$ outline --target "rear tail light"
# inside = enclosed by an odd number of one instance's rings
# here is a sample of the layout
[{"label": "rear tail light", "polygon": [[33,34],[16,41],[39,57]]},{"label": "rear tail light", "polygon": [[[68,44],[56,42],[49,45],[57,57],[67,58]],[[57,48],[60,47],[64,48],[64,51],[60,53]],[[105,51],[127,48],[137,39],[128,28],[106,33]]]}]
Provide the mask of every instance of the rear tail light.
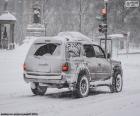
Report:
[{"label": "rear tail light", "polygon": [[23,64],[23,69],[25,72],[26,68],[26,64]]},{"label": "rear tail light", "polygon": [[69,65],[70,64],[67,63],[63,64],[62,69],[62,71],[68,71],[69,69]]}]

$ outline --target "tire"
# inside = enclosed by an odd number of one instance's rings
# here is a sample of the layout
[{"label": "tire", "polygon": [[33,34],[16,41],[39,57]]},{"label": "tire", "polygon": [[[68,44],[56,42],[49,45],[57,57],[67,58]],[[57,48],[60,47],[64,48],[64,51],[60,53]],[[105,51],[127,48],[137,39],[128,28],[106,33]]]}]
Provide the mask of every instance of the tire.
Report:
[{"label": "tire", "polygon": [[32,93],[35,95],[44,95],[46,93],[47,87],[43,86],[39,86],[39,83],[33,83],[35,84],[35,88],[31,88]]},{"label": "tire", "polygon": [[122,74],[119,72],[115,72],[112,80],[112,85],[110,86],[110,90],[112,93],[117,92],[121,92],[122,91],[123,83]]},{"label": "tire", "polygon": [[85,75],[79,75],[78,81],[76,87],[76,94],[75,92],[76,96],[76,97],[81,98],[88,96],[89,92],[89,80],[87,76],[88,75],[83,74]]}]

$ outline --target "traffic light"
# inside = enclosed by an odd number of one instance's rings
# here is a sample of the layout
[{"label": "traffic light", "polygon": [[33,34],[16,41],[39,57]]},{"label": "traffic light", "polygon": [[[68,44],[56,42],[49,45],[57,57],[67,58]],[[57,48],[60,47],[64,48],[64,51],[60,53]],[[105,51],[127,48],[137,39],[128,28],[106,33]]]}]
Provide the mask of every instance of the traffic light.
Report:
[{"label": "traffic light", "polygon": [[99,24],[98,32],[99,30],[99,32],[103,32],[103,28],[101,24]]},{"label": "traffic light", "polygon": [[101,10],[102,20],[103,21],[105,22],[107,19],[107,10],[108,9],[104,8]]},{"label": "traffic light", "polygon": [[102,16],[103,15],[107,15],[107,11],[106,8],[103,8],[101,11]]},{"label": "traffic light", "polygon": [[100,13],[100,15],[96,16],[96,18],[98,21],[102,21],[103,22],[107,21],[107,12],[106,8],[103,8]]},{"label": "traffic light", "polygon": [[99,24],[99,26],[98,31],[102,33],[108,32],[107,31],[107,25],[105,24]]}]

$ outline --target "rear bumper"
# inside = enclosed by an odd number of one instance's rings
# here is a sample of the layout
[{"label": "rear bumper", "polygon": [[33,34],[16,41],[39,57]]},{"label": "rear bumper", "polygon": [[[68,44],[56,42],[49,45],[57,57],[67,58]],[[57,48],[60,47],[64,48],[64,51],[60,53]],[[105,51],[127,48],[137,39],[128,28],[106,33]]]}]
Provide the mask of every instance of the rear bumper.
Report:
[{"label": "rear bumper", "polygon": [[[35,76],[30,76],[26,77],[28,76],[24,74],[24,78],[25,82],[29,83],[30,82],[36,82],[50,84],[48,83],[53,84],[54,83],[58,84],[62,84],[66,83],[66,80],[60,79],[50,79],[38,78]],[[44,77],[44,76],[43,75],[43,77]]]},{"label": "rear bumper", "polygon": [[31,73],[33,74],[27,73],[25,73],[25,77],[29,78],[30,80],[30,78],[33,79],[31,78],[37,79],[41,79],[45,80],[44,79],[50,80],[54,79],[52,80],[61,80],[62,78],[62,76],[60,75],[49,75],[37,74]]},{"label": "rear bumper", "polygon": [[24,77],[24,81],[28,83],[36,82],[46,84],[46,86],[51,87],[61,88],[66,87],[71,87],[75,85],[75,83],[71,77],[71,76],[62,75],[56,76],[38,76],[25,74],[22,76]]}]

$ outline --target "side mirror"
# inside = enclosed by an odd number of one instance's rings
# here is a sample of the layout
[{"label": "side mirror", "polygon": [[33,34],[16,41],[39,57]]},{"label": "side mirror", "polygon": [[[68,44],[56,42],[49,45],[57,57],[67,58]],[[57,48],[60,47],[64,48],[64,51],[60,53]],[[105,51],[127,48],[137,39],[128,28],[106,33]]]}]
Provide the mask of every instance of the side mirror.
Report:
[{"label": "side mirror", "polygon": [[111,54],[109,53],[107,53],[107,58],[110,59],[111,58]]}]

